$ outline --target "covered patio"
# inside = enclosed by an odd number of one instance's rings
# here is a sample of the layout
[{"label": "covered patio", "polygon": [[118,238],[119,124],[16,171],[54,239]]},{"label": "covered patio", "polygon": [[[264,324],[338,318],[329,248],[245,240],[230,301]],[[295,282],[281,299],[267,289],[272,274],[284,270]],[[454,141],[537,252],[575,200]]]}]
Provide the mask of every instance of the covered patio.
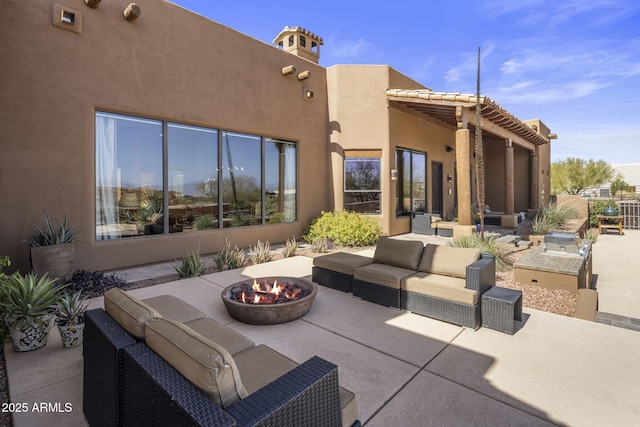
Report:
[{"label": "covered patio", "polygon": [[[640,416],[640,409],[636,397],[640,391],[640,378],[636,358],[640,351],[639,332],[525,308],[523,321],[518,323],[515,336],[484,328],[474,331],[413,314],[361,301],[347,294],[322,287],[309,314],[293,323],[270,326],[250,326],[231,320],[219,296],[224,287],[243,278],[286,274],[297,277],[310,277],[312,258],[298,257],[158,285],[130,291],[141,299],[163,294],[175,295],[258,343],[267,345],[300,363],[316,354],[338,365],[341,384],[356,393],[360,410],[360,420],[368,426],[411,425],[581,425],[632,425]],[[13,413],[14,426],[86,425],[82,411],[82,348],[63,349],[56,331],[52,331],[49,343],[41,350],[23,354],[14,353],[9,343],[5,348],[11,402],[26,402],[31,409],[34,403],[60,403],[61,411]],[[624,236],[603,235],[594,247],[594,271],[598,273],[598,288],[601,294],[601,310],[640,318],[640,289],[632,284],[640,269],[628,257],[640,242],[640,233],[627,229]],[[92,307],[101,307],[102,297],[92,301]],[[71,403],[72,411],[64,412],[65,403]]]},{"label": "covered patio", "polygon": [[[556,138],[540,120],[521,121],[488,97],[459,93],[437,92],[427,89],[412,90],[398,89],[387,89],[386,94],[390,106],[429,122],[435,123],[455,131],[455,146],[446,149],[455,150],[457,209],[459,225],[472,225],[472,212],[477,198],[475,184],[474,161],[474,141],[476,129],[479,125],[483,132],[485,168],[486,205],[510,217],[501,224],[505,226],[517,225],[517,213],[536,208],[549,201],[549,172],[543,165],[549,164],[549,141]],[[481,109],[481,124],[476,123],[476,105],[478,101]]]}]

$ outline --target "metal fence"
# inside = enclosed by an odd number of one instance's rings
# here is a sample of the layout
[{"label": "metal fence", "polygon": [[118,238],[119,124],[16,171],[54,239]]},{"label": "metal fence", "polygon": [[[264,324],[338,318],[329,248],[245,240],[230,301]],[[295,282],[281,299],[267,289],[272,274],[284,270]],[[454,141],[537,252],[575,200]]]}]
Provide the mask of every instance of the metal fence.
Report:
[{"label": "metal fence", "polygon": [[640,202],[635,201],[631,202],[622,201],[618,202],[620,213],[624,217],[623,222],[623,228],[630,229],[640,229]]}]

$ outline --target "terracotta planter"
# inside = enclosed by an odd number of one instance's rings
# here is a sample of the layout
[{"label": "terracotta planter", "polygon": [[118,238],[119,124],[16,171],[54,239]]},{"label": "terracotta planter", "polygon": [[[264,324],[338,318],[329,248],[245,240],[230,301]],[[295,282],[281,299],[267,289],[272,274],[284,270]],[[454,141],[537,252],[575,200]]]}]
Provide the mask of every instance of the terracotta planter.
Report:
[{"label": "terracotta planter", "polygon": [[36,321],[30,324],[26,324],[21,327],[15,325],[8,325],[9,330],[14,349],[17,352],[25,352],[35,350],[40,348],[47,344],[49,330],[53,325],[55,317],[53,314],[50,314],[39,317],[40,321]]},{"label": "terracotta planter", "polygon": [[49,277],[62,278],[70,278],[74,270],[74,244],[71,243],[57,245],[36,247],[31,247],[31,256],[32,268],[35,274],[41,276],[47,273]]},{"label": "terracotta planter", "polygon": [[84,323],[80,323],[75,325],[58,325],[58,327],[63,345],[66,348],[74,347],[82,344],[83,340],[83,332],[85,324]]}]

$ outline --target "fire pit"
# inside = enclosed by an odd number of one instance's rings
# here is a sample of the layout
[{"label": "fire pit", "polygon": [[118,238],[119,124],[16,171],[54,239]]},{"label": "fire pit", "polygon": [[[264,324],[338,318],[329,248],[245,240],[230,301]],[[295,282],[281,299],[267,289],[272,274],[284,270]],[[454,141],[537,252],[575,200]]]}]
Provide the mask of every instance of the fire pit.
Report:
[{"label": "fire pit", "polygon": [[263,278],[249,279],[231,285],[224,289],[221,296],[226,307],[231,317],[244,323],[259,325],[267,325],[284,323],[292,321],[301,317],[308,313],[317,293],[317,284],[304,279],[291,277],[277,277],[275,278]]}]

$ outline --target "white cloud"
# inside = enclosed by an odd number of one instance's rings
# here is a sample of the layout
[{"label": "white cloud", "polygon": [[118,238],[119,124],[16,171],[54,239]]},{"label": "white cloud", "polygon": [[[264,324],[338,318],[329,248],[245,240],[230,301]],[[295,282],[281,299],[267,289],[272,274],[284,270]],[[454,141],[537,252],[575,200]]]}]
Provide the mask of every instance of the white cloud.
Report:
[{"label": "white cloud", "polygon": [[357,61],[361,57],[378,58],[383,55],[383,51],[379,49],[372,43],[362,38],[354,40],[343,39],[343,40],[333,38],[329,40],[325,40],[325,45],[331,48],[325,48],[326,55],[332,60],[342,61],[347,60],[348,62]]}]

